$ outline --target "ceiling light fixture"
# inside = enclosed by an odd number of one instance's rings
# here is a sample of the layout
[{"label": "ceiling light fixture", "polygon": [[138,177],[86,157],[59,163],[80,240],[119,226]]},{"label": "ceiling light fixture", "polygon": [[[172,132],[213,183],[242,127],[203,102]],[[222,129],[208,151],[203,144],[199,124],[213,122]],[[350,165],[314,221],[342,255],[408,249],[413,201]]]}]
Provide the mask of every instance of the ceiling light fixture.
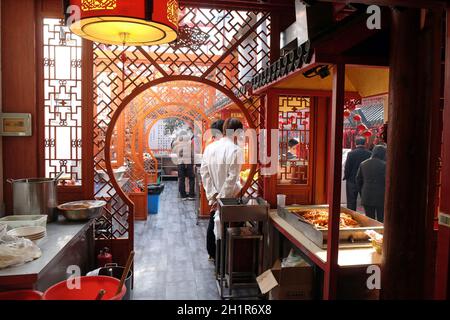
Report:
[{"label": "ceiling light fixture", "polygon": [[106,44],[135,46],[165,44],[176,40],[178,29],[178,17],[179,11],[178,0],[135,0],[131,1],[119,0],[63,0],[66,20],[66,23],[72,32],[83,38],[94,41]]}]

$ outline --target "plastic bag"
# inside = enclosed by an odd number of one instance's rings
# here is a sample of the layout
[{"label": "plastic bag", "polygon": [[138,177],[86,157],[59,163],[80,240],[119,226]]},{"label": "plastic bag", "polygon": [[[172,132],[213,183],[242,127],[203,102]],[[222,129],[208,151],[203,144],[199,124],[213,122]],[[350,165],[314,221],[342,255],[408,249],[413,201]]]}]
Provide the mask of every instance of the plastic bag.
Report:
[{"label": "plastic bag", "polygon": [[298,254],[292,249],[291,249],[289,254],[288,257],[284,258],[282,261],[281,265],[283,268],[288,267],[294,267],[305,266],[309,266],[309,264]]},{"label": "plastic bag", "polygon": [[221,225],[219,211],[220,210],[216,210],[214,217],[214,232],[216,240],[216,241],[221,239],[222,237],[221,232],[222,234]]},{"label": "plastic bag", "polygon": [[7,267],[20,265],[38,258],[42,255],[40,248],[35,245],[31,240],[7,235],[7,231],[6,225],[0,225],[0,270]]}]

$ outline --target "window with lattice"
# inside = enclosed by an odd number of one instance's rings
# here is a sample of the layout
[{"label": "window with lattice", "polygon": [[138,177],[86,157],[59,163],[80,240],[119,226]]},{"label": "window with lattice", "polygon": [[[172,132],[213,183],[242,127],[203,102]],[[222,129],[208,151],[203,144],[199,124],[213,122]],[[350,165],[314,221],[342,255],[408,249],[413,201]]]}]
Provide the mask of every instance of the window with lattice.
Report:
[{"label": "window with lattice", "polygon": [[310,139],[310,107],[311,99],[308,97],[286,96],[279,96],[279,148],[280,152],[279,157],[278,184],[299,184],[303,185],[308,184],[309,179]]},{"label": "window with lattice", "polygon": [[64,172],[61,183],[68,185],[81,185],[82,177],[82,109],[81,92],[82,44],[81,39],[70,32],[61,19],[44,18],[43,23],[43,64],[44,86],[44,119],[45,173],[46,177],[53,177],[60,172]]}]

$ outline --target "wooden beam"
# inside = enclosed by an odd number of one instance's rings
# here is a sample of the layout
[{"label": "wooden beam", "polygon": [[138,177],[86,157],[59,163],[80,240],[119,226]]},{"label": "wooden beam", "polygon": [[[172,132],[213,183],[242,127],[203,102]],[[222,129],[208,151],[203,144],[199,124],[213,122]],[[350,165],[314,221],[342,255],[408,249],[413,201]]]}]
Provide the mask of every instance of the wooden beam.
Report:
[{"label": "wooden beam", "polygon": [[368,5],[391,6],[396,6],[408,8],[418,8],[441,9],[445,8],[447,2],[443,0],[350,0],[320,0],[318,1],[325,2],[343,3],[347,4],[352,3],[356,3]]},{"label": "wooden beam", "polygon": [[324,288],[323,296],[325,300],[336,299],[337,283],[337,278],[339,270],[338,262],[339,240],[339,228],[341,205],[341,183],[343,127],[345,96],[345,65],[339,64],[335,66],[333,73],[333,88],[332,99],[331,122],[331,131],[329,157],[328,195],[329,212],[327,250],[327,261],[324,279]]},{"label": "wooden beam", "polygon": [[222,9],[247,10],[259,10],[266,11],[279,10],[294,9],[294,2],[289,0],[272,0],[268,1],[250,0],[180,0],[180,5],[205,8]]},{"label": "wooden beam", "polygon": [[389,67],[389,57],[385,56],[357,56],[337,55],[333,55],[323,54],[317,51],[316,56],[317,62],[321,64],[336,64],[355,65],[376,66],[385,67]]},{"label": "wooden beam", "polygon": [[[324,35],[312,40],[313,46],[315,51],[321,54],[335,55],[339,55],[352,48],[353,48],[360,43],[380,32],[380,30],[371,30],[367,28],[367,21],[368,15],[364,13],[359,14],[349,18],[350,20],[343,21],[334,27],[333,30],[326,33]],[[385,18],[381,26],[386,26],[388,23]]]},{"label": "wooden beam", "polygon": [[387,176],[386,189],[382,272],[380,295],[382,299],[426,299],[426,282],[432,282],[432,270],[427,269],[428,263],[427,244],[430,240],[430,229],[434,225],[427,214],[429,174],[430,140],[431,136],[431,114],[439,94],[435,93],[438,86],[440,73],[436,71],[441,59],[434,60],[435,53],[440,51],[439,41],[433,41],[437,34],[436,25],[442,16],[434,11],[427,12],[424,28],[421,27],[421,10],[409,8],[404,10],[392,10],[391,51],[388,145],[386,176]]}]

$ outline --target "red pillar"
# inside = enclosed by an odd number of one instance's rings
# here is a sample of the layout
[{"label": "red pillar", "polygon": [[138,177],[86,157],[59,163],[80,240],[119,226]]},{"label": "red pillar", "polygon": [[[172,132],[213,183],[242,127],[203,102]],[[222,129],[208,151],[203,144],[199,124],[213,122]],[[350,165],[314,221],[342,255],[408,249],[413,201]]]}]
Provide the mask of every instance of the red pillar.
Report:
[{"label": "red pillar", "polygon": [[[271,150],[271,129],[278,129],[278,96],[269,89],[266,94],[264,99],[265,113],[265,128],[267,133],[266,142],[267,150],[267,154],[270,155],[277,150]],[[269,175],[264,177],[264,191],[263,195],[264,199],[268,201],[272,208],[276,208],[277,179],[277,175],[275,174],[273,175]],[[273,165],[279,165],[277,164],[268,164],[268,166]]]},{"label": "red pillar", "polygon": [[440,32],[439,23],[443,12],[437,11],[401,8],[401,10],[393,9],[392,14],[391,35],[389,120],[386,193],[381,293],[381,299],[427,299],[427,284],[432,282],[432,271],[429,264],[428,243],[432,241],[433,219],[428,210],[430,178],[432,113],[439,105],[440,59],[435,58],[440,49],[438,38]]},{"label": "red pillar", "polygon": [[[442,157],[441,194],[440,211],[445,214],[450,215],[450,9],[447,9],[446,25],[446,48],[445,71],[445,100],[443,120],[444,121],[443,132]],[[436,259],[435,295],[435,299],[448,299],[450,296],[450,279],[449,275],[450,269],[450,227],[439,224],[438,231],[438,239]]]},{"label": "red pillar", "polygon": [[339,230],[341,189],[342,153],[343,125],[344,100],[345,96],[345,65],[339,64],[335,66],[333,74],[333,84],[331,122],[331,134],[329,158],[328,198],[329,210],[329,221],[327,255],[327,261],[325,273],[323,298],[327,300],[332,299],[336,299],[338,267],[338,260]]}]

